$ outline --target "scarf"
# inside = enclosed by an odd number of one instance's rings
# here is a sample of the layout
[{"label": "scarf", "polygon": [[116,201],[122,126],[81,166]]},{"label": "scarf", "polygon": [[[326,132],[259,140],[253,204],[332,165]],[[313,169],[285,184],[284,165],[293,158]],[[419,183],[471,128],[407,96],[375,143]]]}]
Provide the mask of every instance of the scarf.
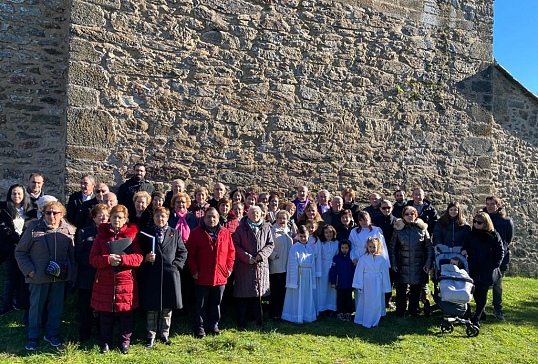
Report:
[{"label": "scarf", "polygon": [[179,231],[181,234],[182,239],[185,243],[188,239],[190,234],[190,229],[187,223],[186,218],[188,212],[186,210],[183,214],[178,210],[176,208],[175,212],[178,218],[177,225],[176,223],[175,229]]},{"label": "scarf", "polygon": [[252,222],[251,220],[247,218],[247,222],[250,227],[256,236],[259,230],[260,230],[261,226],[264,221],[262,220],[261,220],[257,223]]},{"label": "scarf", "polygon": [[164,240],[164,234],[165,232],[167,227],[166,226],[164,227],[155,226],[155,231],[156,243],[160,245],[162,245],[162,244]]}]

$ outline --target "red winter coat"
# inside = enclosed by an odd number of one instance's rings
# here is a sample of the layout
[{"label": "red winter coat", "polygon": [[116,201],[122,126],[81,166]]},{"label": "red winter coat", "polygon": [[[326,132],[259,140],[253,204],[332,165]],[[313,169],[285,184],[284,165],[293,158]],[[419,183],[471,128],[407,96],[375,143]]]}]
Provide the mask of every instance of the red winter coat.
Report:
[{"label": "red winter coat", "polygon": [[[97,235],[91,249],[89,261],[91,265],[97,269],[94,281],[91,302],[91,307],[98,311],[111,312],[129,311],[139,306],[135,269],[136,267],[140,266],[143,259],[142,252],[136,237],[138,230],[137,226],[133,224],[127,224],[122,227],[119,232],[116,239],[109,223],[104,223],[99,226]],[[132,254],[128,254],[122,255],[122,262],[120,267],[128,269],[116,272],[109,262],[109,258],[110,252],[108,243],[114,240],[124,238],[132,238]]]},{"label": "red winter coat", "polygon": [[235,257],[235,249],[231,235],[228,229],[221,226],[218,233],[215,245],[206,229],[204,224],[191,231],[186,245],[188,253],[187,257],[187,261],[191,274],[198,273],[198,279],[194,282],[199,285],[213,286],[226,285],[229,274],[233,269]]}]

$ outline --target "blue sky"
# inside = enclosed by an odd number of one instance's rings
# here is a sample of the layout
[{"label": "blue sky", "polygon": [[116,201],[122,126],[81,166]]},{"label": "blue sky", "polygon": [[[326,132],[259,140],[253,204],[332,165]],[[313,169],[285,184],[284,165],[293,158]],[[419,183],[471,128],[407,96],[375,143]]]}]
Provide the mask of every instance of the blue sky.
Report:
[{"label": "blue sky", "polygon": [[493,47],[494,56],[500,65],[504,67],[511,75],[536,95],[538,95],[538,0],[495,0],[494,5],[494,49]]}]

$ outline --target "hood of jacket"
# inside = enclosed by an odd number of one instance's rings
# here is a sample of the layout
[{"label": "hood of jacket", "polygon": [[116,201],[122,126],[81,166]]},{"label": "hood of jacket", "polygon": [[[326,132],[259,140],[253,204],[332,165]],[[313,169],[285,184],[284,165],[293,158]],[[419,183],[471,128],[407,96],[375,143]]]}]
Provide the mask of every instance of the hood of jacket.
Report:
[{"label": "hood of jacket", "polygon": [[[138,232],[138,228],[135,224],[131,224],[127,223],[119,230],[118,235],[130,236],[135,237]],[[114,232],[111,227],[110,223],[103,223],[99,225],[98,230],[98,234],[99,234],[112,238],[114,237]]]},{"label": "hood of jacket", "polygon": [[422,219],[418,218],[412,223],[411,224],[407,224],[402,218],[398,218],[393,227],[397,230],[402,230],[406,225],[415,226],[419,228],[421,230],[427,230],[428,226]]}]

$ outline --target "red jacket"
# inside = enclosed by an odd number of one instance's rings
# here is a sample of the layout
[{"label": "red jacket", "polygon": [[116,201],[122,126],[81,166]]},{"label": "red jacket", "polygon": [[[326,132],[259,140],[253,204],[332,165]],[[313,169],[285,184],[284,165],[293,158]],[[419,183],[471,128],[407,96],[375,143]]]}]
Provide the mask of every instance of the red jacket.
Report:
[{"label": "red jacket", "polygon": [[235,249],[230,231],[224,227],[220,226],[215,244],[208,233],[204,224],[191,231],[186,245],[188,252],[187,261],[191,274],[198,273],[198,279],[194,282],[199,285],[214,286],[222,285],[226,284],[230,273],[233,269],[235,257]]},{"label": "red jacket", "polygon": [[[120,229],[116,239],[109,223],[104,223],[98,226],[98,233],[91,248],[89,261],[91,265],[97,269],[94,281],[91,302],[91,307],[98,311],[112,312],[129,311],[139,306],[135,269],[128,269],[140,266],[143,259],[142,252],[136,237],[138,230],[137,226],[133,224],[127,224]],[[120,266],[127,269],[118,272],[110,265],[109,260],[110,252],[108,242],[123,238],[132,238],[132,254],[128,254],[122,255],[122,262]]]}]

